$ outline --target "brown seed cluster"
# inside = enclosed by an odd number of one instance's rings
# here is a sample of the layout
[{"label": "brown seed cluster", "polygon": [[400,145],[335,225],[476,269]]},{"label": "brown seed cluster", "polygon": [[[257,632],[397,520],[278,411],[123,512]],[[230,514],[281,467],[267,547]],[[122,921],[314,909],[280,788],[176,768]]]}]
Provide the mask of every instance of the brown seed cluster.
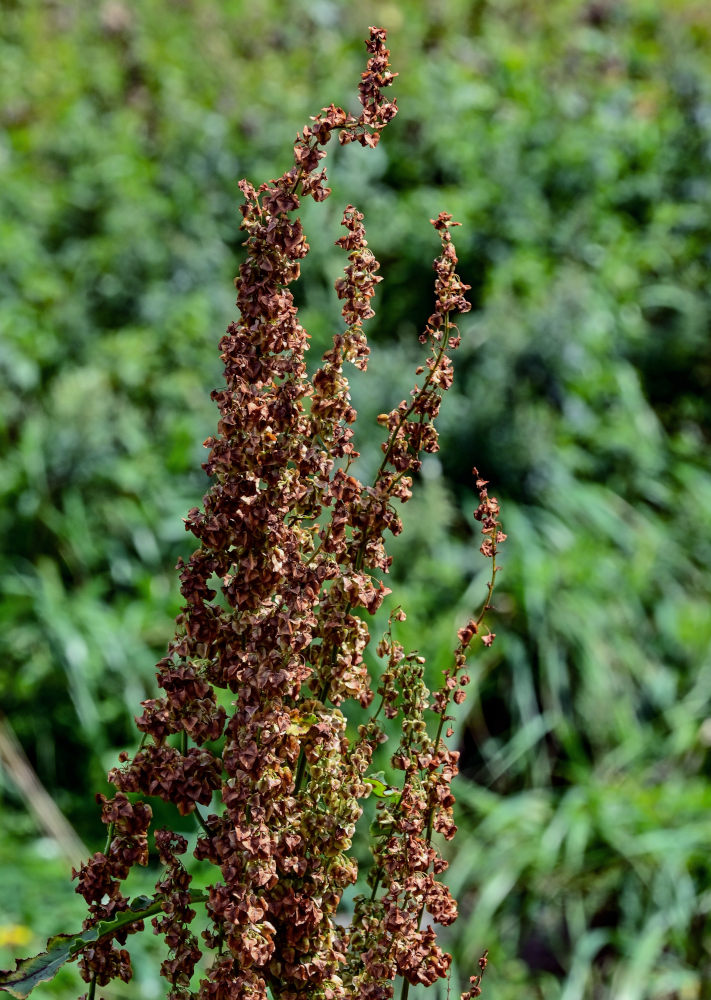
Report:
[{"label": "brown seed cluster", "polygon": [[[96,797],[101,806],[101,820],[108,828],[107,845],[104,852],[98,852],[71,875],[78,880],[77,890],[89,905],[89,915],[84,922],[85,929],[100,920],[108,919],[129,908],[129,900],[121,891],[121,885],[134,865],[146,865],[148,861],[147,831],[152,817],[151,806],[142,802],[132,803],[120,792],[110,801],[100,794]],[[82,951],[79,961],[80,972],[85,982],[94,982],[102,986],[117,978],[127,982],[132,976],[129,953],[126,949],[116,947],[113,940],[101,939]],[[123,928],[115,938],[121,944],[126,944],[126,935],[143,929],[141,921]]]},{"label": "brown seed cluster", "polygon": [[[338,245],[348,255],[343,275],[336,283],[344,324],[310,380],[303,360],[309,343],[289,289],[309,248],[296,212],[304,196],[321,202],[330,193],[320,162],[334,130],[341,142],[373,147],[398,109],[382,95],[392,80],[384,29],[370,28],[368,63],[359,87],[363,110],[358,118],[330,104],[297,135],[293,165],[282,176],[256,187],[241,181],[246,255],[235,281],[239,316],[220,343],[226,386],[212,395],[219,410],[217,433],[206,442],[211,489],[185,521],[200,546],[179,569],[184,603],[173,642],[156,670],[161,697],[145,701],[137,724],[144,737],[139,751],[108,775],[118,792],[112,801],[102,800],[102,819],[109,827],[108,847],[80,868],[78,889],[90,905],[89,923],[128,908],[120,887],[133,864],[146,864],[150,806],[128,800],[127,792],[159,797],[202,824],[194,856],[216,867],[206,904],[210,923],[200,943],[193,934],[190,877],[179,858],[188,849],[186,839],[166,829],[154,832],[163,872],[155,888],[164,914],[152,922],[170,949],[161,969],[173,1000],[277,997],[281,1000],[391,997],[395,977],[428,985],[447,975],[451,959],[438,945],[432,923],[449,924],[457,917],[456,903],[438,877],[447,867],[432,838],[454,836],[452,783],[459,757],[442,740],[450,702],[463,699],[466,652],[490,605],[500,531],[497,504],[478,479],[484,553],[494,564],[483,614],[460,631],[453,664],[434,696],[425,688],[423,657],[405,652],[392,635],[392,624],[376,650],[386,666],[373,684],[363,657],[370,638],[367,622],[389,592],[381,578],[391,565],[383,536],[402,530],[394,503],[407,501],[423,454],[439,448],[434,421],[452,377],[451,355],[460,342],[454,317],[470,308],[459,276],[449,213],[432,220],[443,246],[435,267],[435,306],[421,339],[430,349],[410,398],[377,419],[387,432],[381,464],[370,486],[352,475],[354,410],[344,365],[366,370],[369,350],[362,326],[371,315],[379,265],[368,247],[362,214],[348,204]],[[358,879],[357,863],[348,853],[364,800],[375,788],[368,774],[376,747],[385,740],[379,715],[402,719],[402,737],[391,761],[403,780],[380,801],[367,896],[358,897],[350,927],[334,920],[344,890]],[[114,976],[130,978],[129,956],[110,942],[84,951],[80,965],[84,980],[102,985]],[[355,739],[349,739],[341,706],[351,698],[374,711]],[[198,808],[218,802],[215,811],[204,817]],[[203,951],[211,958],[196,974]]]}]

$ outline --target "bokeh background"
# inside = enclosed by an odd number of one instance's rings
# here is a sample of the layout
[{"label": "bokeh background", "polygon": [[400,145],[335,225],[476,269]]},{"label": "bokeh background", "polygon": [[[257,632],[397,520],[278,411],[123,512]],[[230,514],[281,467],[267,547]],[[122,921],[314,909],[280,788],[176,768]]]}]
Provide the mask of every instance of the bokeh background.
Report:
[{"label": "bokeh background", "polygon": [[[175,561],[191,549],[181,519],[205,491],[202,442],[216,425],[208,391],[221,381],[217,342],[234,312],[232,281],[240,255],[238,178],[269,179],[288,167],[294,132],[331,100],[353,109],[369,23],[388,27],[400,113],[374,152],[350,146],[328,152],[333,198],[302,215],[312,248],[296,292],[317,360],[340,321],[332,284],[343,262],[334,246],[342,207],[351,200],[365,213],[371,248],[382,263],[369,375],[353,382],[365,478],[378,458],[379,434],[373,417],[406,394],[420,353],[416,335],[431,309],[431,262],[438,244],[428,220],[445,208],[464,224],[456,233],[463,277],[473,286],[453,388],[443,405],[440,455],[427,461],[393,551],[393,595],[409,612],[402,639],[427,655],[433,680],[446,661],[456,628],[483,596],[485,571],[472,521],[474,463],[492,481],[507,532],[493,647],[473,659],[474,690],[458,722],[464,777],[457,782],[459,832],[448,877],[463,914],[447,938],[455,956],[453,997],[486,946],[491,953],[485,993],[489,1000],[700,1000],[711,997],[711,448],[711,7],[703,0],[432,0],[427,1],[273,0],[3,0],[0,4],[0,738],[0,965],[41,949],[48,934],[79,927],[83,903],[72,891],[69,860],[103,845],[95,801],[119,749],[134,747],[132,716],[154,689],[153,667],[170,636],[179,604]],[[109,1000],[160,998],[155,945],[145,933],[133,983],[104,991]],[[68,998],[82,991],[74,969],[35,995]],[[23,752],[39,781],[22,769]]]}]

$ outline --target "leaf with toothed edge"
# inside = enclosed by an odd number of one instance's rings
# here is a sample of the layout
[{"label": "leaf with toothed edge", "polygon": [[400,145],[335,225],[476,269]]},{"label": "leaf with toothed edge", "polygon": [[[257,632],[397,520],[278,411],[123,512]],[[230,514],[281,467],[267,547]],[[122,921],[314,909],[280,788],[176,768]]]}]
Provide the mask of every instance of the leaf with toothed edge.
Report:
[{"label": "leaf with toothed edge", "polygon": [[[127,910],[120,913],[112,920],[102,921],[76,934],[61,934],[51,937],[47,942],[47,950],[35,956],[17,960],[15,970],[0,971],[0,991],[5,991],[19,1000],[24,1000],[39,983],[51,980],[65,963],[75,957],[88,945],[118,932],[121,928],[162,911],[164,900],[141,895],[132,900]],[[208,897],[204,892],[194,891],[190,893],[191,902],[203,902]]]}]

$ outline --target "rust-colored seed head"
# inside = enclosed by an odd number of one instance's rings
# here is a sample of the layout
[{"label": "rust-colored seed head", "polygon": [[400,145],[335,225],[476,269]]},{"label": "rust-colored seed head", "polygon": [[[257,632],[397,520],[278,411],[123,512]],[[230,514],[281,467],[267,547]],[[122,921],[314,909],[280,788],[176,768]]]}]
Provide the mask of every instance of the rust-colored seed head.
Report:
[{"label": "rust-colored seed head", "polygon": [[[431,695],[424,684],[424,659],[403,649],[392,633],[405,614],[396,608],[376,652],[385,665],[373,682],[363,657],[371,637],[367,622],[390,592],[381,579],[390,567],[384,535],[402,530],[394,501],[407,502],[424,453],[437,452],[436,416],[453,376],[451,356],[461,341],[453,318],[469,309],[450,231],[457,224],[443,211],[432,223],[442,243],[435,265],[435,306],[421,337],[429,350],[410,398],[377,418],[386,435],[381,466],[368,486],[352,476],[354,410],[345,367],[367,368],[369,351],[364,328],[380,278],[378,261],[367,244],[362,212],[348,204],[337,245],[348,257],[336,287],[344,322],[311,379],[303,359],[309,342],[289,289],[309,248],[297,212],[303,197],[323,201],[330,193],[321,163],[333,132],[342,142],[374,147],[398,108],[382,95],[393,81],[384,29],[371,28],[359,91],[362,110],[358,118],[333,105],[323,108],[297,136],[292,164],[282,176],[258,186],[240,181],[246,253],[235,281],[239,314],[220,343],[225,385],[212,395],[219,412],[217,433],[207,441],[210,490],[184,521],[199,547],[179,568],[183,605],[173,640],[156,670],[161,696],[145,701],[137,724],[144,741],[131,760],[125,752],[109,776],[117,791],[113,799],[100,798],[109,843],[74,874],[89,906],[88,926],[129,908],[120,886],[134,864],[147,864],[151,807],[127,796],[157,796],[202,824],[194,856],[215,866],[215,878],[205,894],[195,893],[180,857],[188,850],[186,838],[165,828],[153,832],[162,871],[155,888],[162,912],[151,923],[169,947],[160,971],[170,984],[170,997],[228,998],[279,996],[280,1000],[390,997],[395,976],[427,986],[448,975],[451,958],[439,948],[431,922],[446,925],[457,919],[456,902],[438,877],[448,866],[432,842],[434,833],[454,837],[452,782],[459,756],[441,738],[451,703],[464,700],[466,650],[481,631],[483,614],[460,628],[454,658],[440,689]],[[349,927],[334,921],[343,891],[359,877],[356,861],[348,854],[364,800],[377,786],[368,775],[374,753],[385,738],[378,717],[402,719],[402,738],[391,759],[400,783],[379,797],[368,896],[358,896]],[[80,968],[86,982],[130,978],[129,954],[104,938],[82,952]],[[494,561],[501,534],[498,504],[478,477],[483,554]],[[340,706],[354,700],[373,714],[352,738]],[[210,924],[199,942],[191,930],[196,900],[205,903]],[[213,953],[196,995],[190,981],[203,950]],[[478,995],[482,966],[466,997]]]}]

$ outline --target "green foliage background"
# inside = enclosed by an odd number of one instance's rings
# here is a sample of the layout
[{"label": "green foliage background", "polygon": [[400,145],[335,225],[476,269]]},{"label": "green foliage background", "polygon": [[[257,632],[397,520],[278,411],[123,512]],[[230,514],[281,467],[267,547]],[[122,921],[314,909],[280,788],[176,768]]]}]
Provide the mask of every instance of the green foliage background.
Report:
[{"label": "green foliage background", "polygon": [[[501,500],[507,541],[494,647],[472,663],[479,694],[461,712],[460,830],[449,876],[463,914],[449,939],[456,958],[453,996],[487,946],[492,960],[484,993],[492,1000],[662,1000],[711,998],[711,610],[711,346],[711,7],[700,1],[447,0],[349,3],[345,0],[209,0],[3,1],[0,22],[0,455],[0,704],[43,782],[92,851],[103,845],[93,796],[119,749],[133,747],[132,715],[153,689],[153,666],[170,635],[179,603],[174,563],[191,548],[180,519],[205,491],[202,443],[215,426],[209,390],[220,382],[217,341],[233,313],[231,282],[239,257],[237,179],[267,179],[285,170],[296,129],[330,100],[352,107],[369,23],[388,27],[401,111],[375,152],[351,147],[329,153],[332,199],[303,213],[312,247],[297,294],[317,359],[339,321],[331,285],[343,263],[334,247],[342,206],[351,200],[365,212],[371,248],[382,263],[370,374],[354,382],[365,478],[379,454],[376,413],[399,402],[418,359],[417,331],[431,309],[430,264],[437,244],[427,220],[445,208],[464,224],[457,232],[462,275],[474,286],[454,388],[443,406],[441,454],[426,463],[416,497],[405,510],[406,533],[394,542],[394,596],[409,612],[401,639],[427,654],[433,674],[446,662],[455,629],[484,594],[482,563],[472,525],[474,462]],[[78,926],[83,911],[52,842],[35,827],[21,795],[5,773],[0,795],[0,963],[40,948],[49,933]],[[163,994],[149,952],[137,962],[137,982],[105,994],[146,1000]],[[79,992],[76,973],[66,973],[42,995],[69,997]]]}]

